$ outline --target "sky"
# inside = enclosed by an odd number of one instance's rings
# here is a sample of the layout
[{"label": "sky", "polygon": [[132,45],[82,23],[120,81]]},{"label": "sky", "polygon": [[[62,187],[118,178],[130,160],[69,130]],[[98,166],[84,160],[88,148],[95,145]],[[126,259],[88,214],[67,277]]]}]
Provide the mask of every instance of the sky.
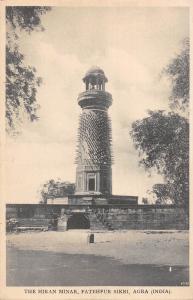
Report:
[{"label": "sky", "polygon": [[40,106],[39,113],[39,120],[32,123],[25,121],[21,134],[15,138],[7,137],[6,164],[6,202],[17,203],[34,203],[40,200],[38,189],[49,179],[60,179],[64,181],[75,182],[76,166],[74,162],[77,138],[78,120],[81,109],[77,103],[78,94],[85,90],[82,79],[87,70],[92,66],[98,66],[103,69],[108,79],[106,90],[112,94],[113,102],[109,112],[112,122],[113,148],[114,161],[113,170],[113,194],[139,196],[139,203],[143,197],[150,197],[147,191],[151,189],[153,184],[162,182],[162,178],[153,171],[149,176],[139,164],[139,157],[129,134],[132,122],[147,116],[147,110],[163,109],[168,110],[168,99],[170,91],[170,85],[168,79],[159,75],[163,69],[180,50],[182,40],[189,35],[189,20],[188,9],[184,8],[116,7],[85,7],[77,8],[53,7],[51,11],[42,17],[42,21],[45,31],[41,32],[33,32],[29,35],[24,32],[20,33],[20,49],[25,55],[25,63],[36,67],[39,76],[43,77],[43,83],[38,91],[37,101]]}]

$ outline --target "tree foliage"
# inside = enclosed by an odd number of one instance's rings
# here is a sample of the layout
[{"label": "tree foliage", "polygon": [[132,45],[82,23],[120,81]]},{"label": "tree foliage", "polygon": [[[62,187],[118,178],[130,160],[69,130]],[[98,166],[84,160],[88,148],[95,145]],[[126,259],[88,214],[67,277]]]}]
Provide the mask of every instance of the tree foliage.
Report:
[{"label": "tree foliage", "polygon": [[41,199],[40,202],[42,203],[46,203],[48,198],[49,199],[52,198],[65,197],[65,196],[74,194],[75,190],[75,184],[68,182],[64,182],[60,180],[56,180],[50,179],[52,180],[49,180],[44,184],[41,186],[39,193],[40,191],[40,195]]},{"label": "tree foliage", "polygon": [[163,185],[158,184],[153,186],[153,191],[161,200],[161,202],[165,201],[168,196],[175,204],[182,205],[188,210],[189,192],[189,121],[174,111],[179,108],[182,112],[188,107],[189,99],[189,42],[187,38],[183,43],[183,47],[181,51],[162,72],[170,78],[172,85],[169,99],[170,108],[174,110],[167,113],[167,112],[159,110],[157,111],[149,111],[147,117],[141,120],[135,121],[132,125],[131,135],[133,139],[135,147],[139,151],[140,159],[140,165],[144,166],[146,170],[150,170],[153,168],[164,177],[165,184]]},{"label": "tree foliage", "polygon": [[43,27],[41,23],[41,15],[47,12],[51,8],[47,7],[25,7],[15,6],[9,7],[9,5],[6,9],[7,39],[6,50],[6,111],[7,131],[9,132],[16,129],[18,123],[22,123],[25,114],[27,115],[31,121],[37,120],[37,113],[38,105],[36,99],[37,89],[41,82],[41,78],[37,76],[36,70],[34,67],[26,65],[24,55],[20,51],[19,46],[20,32],[24,30],[29,33],[35,30],[43,30]]},{"label": "tree foliage", "polygon": [[190,49],[189,43],[189,39],[186,38],[183,42],[183,46],[180,53],[173,59],[163,71],[163,73],[167,75],[170,78],[172,87],[171,90],[171,94],[169,98],[171,108],[179,108],[183,110],[184,110],[188,107],[189,101],[189,60],[190,62],[189,53]]},{"label": "tree foliage", "polygon": [[34,29],[39,30],[44,30],[44,28],[41,23],[41,16],[51,9],[50,7],[40,6],[7,6],[6,9],[6,21],[15,29],[19,28],[29,32],[33,31]]},{"label": "tree foliage", "polygon": [[132,129],[131,134],[136,148],[139,152],[141,156],[140,164],[144,166],[146,170],[153,168],[155,168],[159,174],[163,175],[166,182],[170,187],[171,196],[175,201],[175,203],[186,205],[189,195],[188,191],[189,173],[189,125],[186,119],[173,112],[166,113],[163,111],[150,111],[148,117],[137,121],[132,124]]},{"label": "tree foliage", "polygon": [[145,205],[150,204],[148,202],[148,198],[144,197],[142,197],[142,203]]},{"label": "tree foliage", "polygon": [[7,124],[9,129],[15,127],[17,121],[21,121],[18,119],[23,117],[19,114],[23,111],[27,112],[31,121],[37,120],[37,112],[38,106],[36,100],[37,87],[41,84],[41,78],[36,76],[36,69],[30,66],[25,66],[24,59],[23,55],[19,51],[16,46],[12,51],[8,46],[6,49],[6,112]]},{"label": "tree foliage", "polygon": [[172,204],[173,202],[172,200],[171,202],[172,195],[170,195],[170,185],[168,184],[154,184],[152,188],[152,192],[156,197],[156,202],[154,203],[159,204],[170,204],[168,203]]}]

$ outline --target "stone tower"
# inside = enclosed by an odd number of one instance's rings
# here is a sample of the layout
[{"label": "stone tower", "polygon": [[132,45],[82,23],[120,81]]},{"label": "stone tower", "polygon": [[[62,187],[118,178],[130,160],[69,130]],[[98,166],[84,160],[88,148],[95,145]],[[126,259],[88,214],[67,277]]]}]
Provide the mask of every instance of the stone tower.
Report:
[{"label": "stone tower", "polygon": [[82,81],[85,83],[85,91],[79,94],[78,99],[78,103],[82,109],[79,122],[78,140],[76,160],[77,167],[76,170],[76,194],[95,194],[112,195],[112,157],[111,144],[112,140],[111,135],[111,122],[108,115],[108,109],[112,103],[112,98],[111,94],[105,91],[105,85],[108,80],[103,70],[97,67],[92,67],[86,74]]}]

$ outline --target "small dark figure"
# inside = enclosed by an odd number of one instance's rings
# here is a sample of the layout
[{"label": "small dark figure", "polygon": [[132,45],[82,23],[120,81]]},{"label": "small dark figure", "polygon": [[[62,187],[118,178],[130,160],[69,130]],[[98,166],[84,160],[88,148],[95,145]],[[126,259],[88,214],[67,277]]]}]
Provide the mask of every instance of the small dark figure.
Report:
[{"label": "small dark figure", "polygon": [[88,243],[94,243],[94,234],[92,233],[93,234],[89,234],[88,239]]}]

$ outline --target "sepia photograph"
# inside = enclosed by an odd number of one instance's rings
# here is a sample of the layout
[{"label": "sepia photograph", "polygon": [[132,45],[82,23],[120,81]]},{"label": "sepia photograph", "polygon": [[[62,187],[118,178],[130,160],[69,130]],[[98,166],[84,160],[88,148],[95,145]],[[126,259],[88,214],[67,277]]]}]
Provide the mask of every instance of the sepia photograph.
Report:
[{"label": "sepia photograph", "polygon": [[84,287],[81,296],[88,296],[93,293],[91,287],[95,287],[97,296],[112,293],[106,287],[114,288],[114,294],[130,295],[129,287],[134,287],[133,294],[148,293],[147,287],[158,287],[154,291],[167,298],[171,292],[170,287],[190,287],[189,240],[189,128],[190,115],[189,102],[190,44],[190,10],[188,6],[127,6],[91,5],[45,6],[41,5],[5,5],[6,54],[5,137],[5,182],[6,276],[6,287],[23,287],[26,294],[26,287],[42,287],[42,293],[59,293],[49,287],[61,287],[60,294],[80,294],[74,287]]}]

